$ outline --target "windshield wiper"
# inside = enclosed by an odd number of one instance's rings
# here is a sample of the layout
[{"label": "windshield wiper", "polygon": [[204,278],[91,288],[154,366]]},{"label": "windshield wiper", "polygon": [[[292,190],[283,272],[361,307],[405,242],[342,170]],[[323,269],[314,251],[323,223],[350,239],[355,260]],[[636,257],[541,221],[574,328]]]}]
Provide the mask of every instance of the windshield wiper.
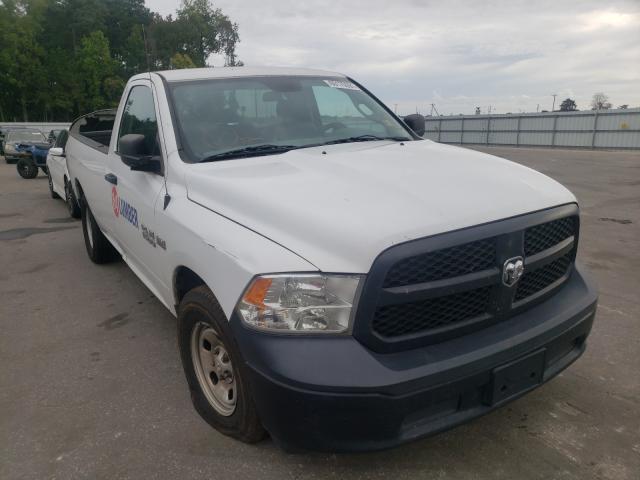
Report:
[{"label": "windshield wiper", "polygon": [[409,141],[412,139],[408,137],[398,136],[386,136],[386,137],[369,134],[365,134],[363,135],[355,136],[329,141],[322,144],[327,145],[336,144],[357,142],[372,141],[389,140],[396,141]]},{"label": "windshield wiper", "polygon": [[247,157],[265,155],[284,153],[291,150],[299,148],[299,146],[291,145],[281,145],[265,144],[263,145],[251,146],[235,149],[220,153],[208,156],[200,160],[199,163],[226,159]]}]

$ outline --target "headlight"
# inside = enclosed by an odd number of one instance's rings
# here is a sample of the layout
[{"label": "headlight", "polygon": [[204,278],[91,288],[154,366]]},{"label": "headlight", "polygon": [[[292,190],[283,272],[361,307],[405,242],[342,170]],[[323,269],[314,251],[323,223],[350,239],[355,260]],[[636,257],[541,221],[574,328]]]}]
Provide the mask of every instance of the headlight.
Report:
[{"label": "headlight", "polygon": [[349,331],[352,310],[360,281],[362,277],[353,275],[291,274],[289,275],[268,275],[256,277],[251,283],[238,303],[237,310],[245,323],[256,329],[286,333],[339,333]]}]

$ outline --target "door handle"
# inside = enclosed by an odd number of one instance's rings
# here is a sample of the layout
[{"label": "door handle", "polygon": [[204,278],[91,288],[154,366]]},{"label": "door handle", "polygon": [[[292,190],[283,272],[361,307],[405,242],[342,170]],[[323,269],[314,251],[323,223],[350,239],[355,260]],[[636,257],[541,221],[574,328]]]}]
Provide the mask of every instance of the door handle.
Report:
[{"label": "door handle", "polygon": [[118,181],[117,180],[117,176],[111,173],[107,173],[109,174],[105,174],[104,179],[108,182],[114,185],[117,185]]}]

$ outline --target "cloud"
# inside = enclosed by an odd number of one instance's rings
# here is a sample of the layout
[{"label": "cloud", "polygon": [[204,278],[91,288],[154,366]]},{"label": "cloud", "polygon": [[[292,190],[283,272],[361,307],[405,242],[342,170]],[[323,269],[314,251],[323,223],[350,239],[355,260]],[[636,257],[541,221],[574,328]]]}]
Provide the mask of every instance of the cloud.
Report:
[{"label": "cloud", "polygon": [[[551,108],[552,94],[575,97],[579,108],[587,108],[592,94],[597,91],[606,91],[614,104],[640,105],[640,1],[610,0],[604,5],[597,0],[520,0],[488,1],[353,0],[349,1],[291,0],[218,0],[213,3],[239,24],[241,40],[236,52],[247,65],[274,65],[316,67],[343,72],[359,80],[390,106],[397,104],[399,112],[428,111],[434,102],[441,113],[472,113],[476,106],[500,112],[532,111]],[[179,3],[174,0],[146,0],[149,7],[165,14],[172,13]],[[221,59],[213,58],[214,65],[221,63]]]}]

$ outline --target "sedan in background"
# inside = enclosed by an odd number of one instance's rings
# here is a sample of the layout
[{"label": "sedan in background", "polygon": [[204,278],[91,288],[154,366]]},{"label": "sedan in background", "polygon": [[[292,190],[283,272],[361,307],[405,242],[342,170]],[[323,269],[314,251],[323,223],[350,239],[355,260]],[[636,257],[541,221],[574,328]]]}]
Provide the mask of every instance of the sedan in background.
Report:
[{"label": "sedan in background", "polygon": [[4,141],[4,151],[5,161],[8,163],[13,163],[23,158],[31,156],[31,153],[25,151],[27,147],[39,144],[48,144],[48,141],[45,135],[39,130],[23,128],[21,129],[11,129],[6,133]]}]

